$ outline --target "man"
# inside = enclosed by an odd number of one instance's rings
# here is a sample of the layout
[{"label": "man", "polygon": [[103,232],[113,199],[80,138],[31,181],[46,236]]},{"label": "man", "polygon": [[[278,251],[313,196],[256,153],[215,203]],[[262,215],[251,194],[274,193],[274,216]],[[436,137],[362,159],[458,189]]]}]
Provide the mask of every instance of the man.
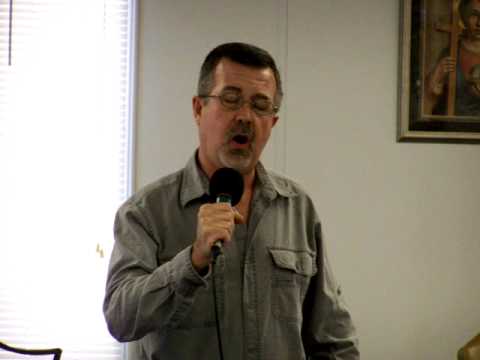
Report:
[{"label": "man", "polygon": [[456,88],[455,115],[460,116],[480,116],[480,0],[462,0],[459,5],[459,11],[462,22],[464,26],[464,31],[460,37],[458,51],[457,60],[449,56],[449,49],[443,49],[440,59],[431,73],[427,78],[427,83],[425,95],[425,111],[427,114],[442,115],[447,115],[447,111],[446,107],[447,101],[446,96],[448,92],[448,77],[449,73],[456,72]]},{"label": "man", "polygon": [[[327,262],[318,219],[311,201],[295,182],[266,171],[258,160],[278,119],[277,113],[282,97],[281,79],[274,61],[267,52],[254,46],[240,43],[228,43],[217,47],[209,53],[202,66],[198,87],[198,95],[193,98],[193,112],[199,132],[200,146],[185,168],[146,187],[126,202],[118,211],[115,223],[115,245],[111,257],[104,308],[104,312],[110,332],[120,341],[139,340],[146,359],[183,359],[208,360],[220,358],[215,319],[214,296],[217,303],[222,353],[225,359],[276,359],[359,359],[357,343],[353,326]],[[209,202],[208,180],[216,170],[224,167],[234,168],[243,176],[245,189],[238,205],[233,208],[228,204]],[[218,241],[224,241],[223,254],[218,257],[213,276],[211,248]],[[215,280],[216,291],[212,290],[212,276]]]}]

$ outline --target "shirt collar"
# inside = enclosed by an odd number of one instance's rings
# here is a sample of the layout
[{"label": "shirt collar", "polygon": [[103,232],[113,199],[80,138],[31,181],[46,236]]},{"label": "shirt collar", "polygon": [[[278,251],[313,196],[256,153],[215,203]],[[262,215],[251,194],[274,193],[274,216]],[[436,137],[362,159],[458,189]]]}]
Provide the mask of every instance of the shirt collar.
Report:
[{"label": "shirt collar", "polygon": [[[183,207],[194,200],[201,199],[208,202],[209,196],[209,180],[207,176],[200,166],[197,159],[197,152],[188,161],[183,171],[183,179],[181,187],[180,201]],[[267,171],[261,162],[258,162],[256,169],[257,180],[255,186],[259,186],[259,190],[263,196],[270,200],[274,199],[279,195],[285,197],[297,196],[297,193],[290,183],[284,178]]]},{"label": "shirt collar", "polygon": [[261,162],[259,162],[256,167],[257,183],[260,186],[260,190],[265,197],[270,200],[274,199],[279,195],[286,198],[296,196],[297,194],[291,183],[287,179],[283,177],[278,175],[271,171],[267,171]]},{"label": "shirt collar", "polygon": [[198,163],[197,156],[197,151],[191,158],[190,158],[185,167],[183,171],[183,179],[181,187],[180,200],[183,207],[184,207],[190,202],[197,199],[208,196],[209,182],[207,175],[203,171]]}]

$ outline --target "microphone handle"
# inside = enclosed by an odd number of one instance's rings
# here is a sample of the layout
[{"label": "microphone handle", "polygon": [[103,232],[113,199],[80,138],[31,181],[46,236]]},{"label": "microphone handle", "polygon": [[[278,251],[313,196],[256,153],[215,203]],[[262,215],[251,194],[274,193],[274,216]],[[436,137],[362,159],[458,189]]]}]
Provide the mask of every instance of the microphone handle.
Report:
[{"label": "microphone handle", "polygon": [[[213,261],[215,262],[216,258],[222,253],[223,243],[221,240],[217,240],[214,244],[211,249]],[[227,203],[231,205],[232,199],[232,197],[228,194],[219,194],[216,199],[216,203]]]}]

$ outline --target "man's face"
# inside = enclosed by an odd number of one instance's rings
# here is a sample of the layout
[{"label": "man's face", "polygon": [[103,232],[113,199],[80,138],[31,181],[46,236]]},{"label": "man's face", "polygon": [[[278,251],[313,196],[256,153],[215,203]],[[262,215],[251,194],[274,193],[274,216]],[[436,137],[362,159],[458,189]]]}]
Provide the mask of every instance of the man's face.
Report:
[{"label": "man's face", "polygon": [[468,16],[466,20],[466,25],[468,36],[470,39],[480,41],[480,0],[471,0],[470,7],[468,12]]},{"label": "man's face", "polygon": [[248,100],[266,98],[273,102],[276,89],[276,84],[273,72],[270,68],[260,69],[252,68],[236,63],[224,58],[218,64],[214,73],[214,85],[210,95],[218,95],[228,93],[234,95],[239,95],[247,101],[239,110],[228,110],[221,102],[219,98],[210,98],[202,99],[197,96],[193,98],[193,108],[195,119],[199,129],[199,159],[203,169],[209,177],[217,169],[221,167],[231,167],[245,175],[252,174],[259,158],[270,136],[271,130],[279,118],[274,114],[267,116],[260,116],[251,109]]}]

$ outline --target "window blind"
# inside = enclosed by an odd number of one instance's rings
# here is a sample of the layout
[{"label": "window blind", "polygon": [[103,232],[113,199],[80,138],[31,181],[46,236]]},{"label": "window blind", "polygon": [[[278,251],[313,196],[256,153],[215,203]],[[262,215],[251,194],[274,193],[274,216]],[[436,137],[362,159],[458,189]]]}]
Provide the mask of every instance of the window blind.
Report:
[{"label": "window blind", "polygon": [[[112,227],[114,214],[119,205],[130,194],[131,174],[133,34],[136,0],[14,0],[12,22],[10,22],[10,0],[0,0],[0,340],[18,347],[59,347],[63,349],[62,359],[80,360],[119,359],[123,358],[123,347],[108,334],[102,312],[102,304],[109,255],[113,242]],[[9,359],[8,355],[0,352],[0,359]]]}]

